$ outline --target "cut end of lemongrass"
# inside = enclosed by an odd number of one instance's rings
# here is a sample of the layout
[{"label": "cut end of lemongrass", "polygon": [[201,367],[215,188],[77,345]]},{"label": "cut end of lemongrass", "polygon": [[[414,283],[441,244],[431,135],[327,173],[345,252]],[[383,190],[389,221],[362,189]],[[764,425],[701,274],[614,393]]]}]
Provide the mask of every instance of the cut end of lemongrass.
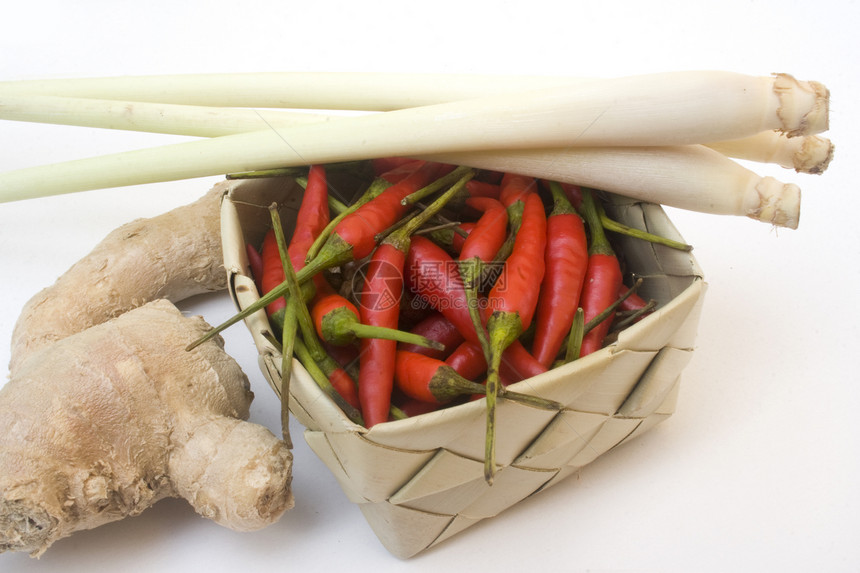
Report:
[{"label": "cut end of lemongrass", "polygon": [[794,166],[796,171],[801,173],[816,174],[821,174],[826,170],[832,160],[835,147],[830,140],[817,136],[810,136],[803,139],[803,143],[794,155]]},{"label": "cut end of lemongrass", "polygon": [[780,131],[791,137],[816,134],[829,130],[829,90],[821,83],[813,81],[799,81],[789,74],[775,74],[774,90],[778,97],[780,103],[777,114],[782,124]]},{"label": "cut end of lemongrass", "polygon": [[747,213],[749,217],[763,222],[770,223],[775,226],[796,229],[799,224],[801,192],[799,187],[794,184],[785,184],[771,177],[763,177],[755,187],[756,204],[749,207]]},{"label": "cut end of lemongrass", "polygon": [[819,174],[826,170],[832,158],[833,145],[829,139],[816,135],[810,135],[798,137],[789,137],[782,132],[767,130],[749,137],[732,140],[708,143],[707,146],[730,157],[765,163],[773,163],[800,173]]}]

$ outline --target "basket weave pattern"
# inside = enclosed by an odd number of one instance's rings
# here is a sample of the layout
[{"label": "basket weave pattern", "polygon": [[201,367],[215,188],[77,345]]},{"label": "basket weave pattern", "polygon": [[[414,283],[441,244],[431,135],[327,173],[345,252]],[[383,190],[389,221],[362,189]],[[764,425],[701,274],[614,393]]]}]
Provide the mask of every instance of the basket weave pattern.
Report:
[{"label": "basket weave pattern", "polygon": [[[497,475],[491,487],[484,480],[485,400],[481,400],[409,419],[381,424],[369,430],[353,423],[322,393],[298,362],[294,363],[290,390],[291,412],[305,427],[306,442],[336,477],[349,499],[358,505],[383,545],[395,556],[408,558],[564,479],[614,447],[645,432],[674,413],[681,374],[692,354],[705,284],[700,269],[690,254],[628,238],[619,242],[628,271],[644,279],[640,294],[659,302],[659,310],[620,333],[615,342],[597,353],[512,386],[512,390],[554,400],[566,406],[560,413],[500,399],[497,410]],[[249,275],[244,247],[245,240],[258,245],[269,224],[266,210],[247,206],[280,202],[286,229],[296,216],[302,189],[287,179],[223,183],[222,234],[231,295],[241,309],[259,296]],[[615,198],[607,208],[610,216],[626,224],[680,240],[680,236],[659,206]],[[277,393],[280,382],[280,355],[262,335],[269,327],[264,310],[245,320],[259,350],[261,370]]]}]

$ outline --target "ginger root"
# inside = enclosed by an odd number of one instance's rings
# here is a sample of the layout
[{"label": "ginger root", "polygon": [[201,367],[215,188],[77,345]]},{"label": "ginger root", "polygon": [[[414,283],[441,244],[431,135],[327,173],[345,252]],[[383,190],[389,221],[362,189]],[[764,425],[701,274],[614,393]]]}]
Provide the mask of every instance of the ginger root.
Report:
[{"label": "ginger root", "polygon": [[87,255],[71,267],[51,286],[44,289],[27,302],[14,328],[9,369],[13,376],[21,363],[33,352],[67,336],[81,331],[156,299],[165,298],[175,303],[194,295],[223,290],[226,286],[226,273],[223,267],[219,210],[223,189],[216,186],[197,201],[152,218],[135,220],[119,227],[110,233]]},{"label": "ginger root", "polygon": [[184,347],[210,328],[201,317],[186,318],[167,300],[158,300],[44,347],[19,364],[16,373],[0,390],[0,551],[28,551],[37,557],[59,538],[143,511],[159,499],[175,495],[187,499],[197,512],[235,530],[255,530],[273,522],[294,503],[290,489],[292,456],[285,444],[264,427],[246,421],[252,396],[247,379],[217,337],[189,352]]},{"label": "ginger root", "polygon": [[275,521],[294,504],[291,489],[292,455],[287,444],[266,428],[246,421],[253,396],[246,376],[224,349],[220,336],[188,352],[185,347],[211,329],[201,317],[185,318],[173,304],[194,295],[226,289],[220,238],[220,204],[224,186],[219,185],[193,203],[152,218],[135,220],[112,231],[87,255],[26,304],[13,332],[10,379],[0,390],[0,551],[27,551],[38,557],[57,539],[140,512],[164,497],[185,497],[200,514],[234,530],[256,530]]}]

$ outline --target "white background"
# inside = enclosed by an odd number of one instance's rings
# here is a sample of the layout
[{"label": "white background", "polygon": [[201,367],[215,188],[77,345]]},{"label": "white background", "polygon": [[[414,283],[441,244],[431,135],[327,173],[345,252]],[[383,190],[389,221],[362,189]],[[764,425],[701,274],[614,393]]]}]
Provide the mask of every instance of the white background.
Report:
[{"label": "white background", "polygon": [[[670,211],[670,216],[694,250],[710,284],[693,361],[686,367],[677,413],[645,436],[602,457],[573,478],[405,563],[388,554],[295,429],[295,508],[276,524],[257,533],[233,533],[197,516],[182,500],[163,501],[142,515],[59,541],[38,562],[23,554],[0,554],[0,571],[234,571],[452,570],[609,571],[860,571],[858,431],[858,229],[858,75],[855,64],[860,6],[849,1],[723,0],[719,2],[492,2],[395,2],[155,1],[130,3],[85,0],[70,2],[32,0],[4,6],[0,45],[0,80],[171,73],[270,71],[361,71],[555,74],[607,76],[685,69],[721,69],[760,75],[781,72],[825,83],[832,91],[831,138],[837,145],[837,157],[824,176],[805,176],[777,168],[755,166],[757,171],[800,184],[805,197],[798,231],[777,230],[750,220]],[[53,280],[118,224],[193,201],[212,185],[216,178],[84,193],[0,205],[0,363],[7,364],[12,325],[25,301]],[[170,142],[178,138],[0,121],[0,171]],[[249,373],[257,395],[251,418],[278,431],[277,405],[257,368],[251,340],[241,326],[226,332],[227,347]],[[225,294],[193,301],[183,307],[216,323],[234,312]]]}]

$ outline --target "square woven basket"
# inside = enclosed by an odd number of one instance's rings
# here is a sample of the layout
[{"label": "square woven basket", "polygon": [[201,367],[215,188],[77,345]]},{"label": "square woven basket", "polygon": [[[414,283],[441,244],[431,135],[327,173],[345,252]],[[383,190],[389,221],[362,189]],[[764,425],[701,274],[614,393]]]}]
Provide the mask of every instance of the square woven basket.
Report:
[{"label": "square woven basket", "polygon": [[[411,418],[377,425],[371,430],[355,425],[316,385],[301,365],[294,360],[289,409],[305,428],[306,442],[336,477],[349,499],[358,505],[380,541],[395,556],[405,559],[441,542],[463,530],[570,476],[605,452],[645,432],[674,413],[681,372],[692,356],[705,285],[701,271],[690,253],[623,237],[618,243],[629,272],[644,279],[640,294],[659,303],[658,310],[621,332],[610,346],[569,364],[511,386],[513,390],[554,400],[567,406],[562,411],[541,409],[501,399],[497,412],[497,475],[491,487],[484,480],[485,399]],[[286,233],[293,227],[303,190],[289,177],[222,182],[222,240],[230,293],[239,309],[260,298],[248,269],[245,243],[260,245],[271,220],[266,207],[277,201]],[[682,241],[661,206],[611,196],[607,213],[625,224]],[[279,389],[281,355],[264,337],[270,326],[263,310],[245,320],[258,349],[261,370],[277,394]],[[348,180],[333,183],[339,191],[356,183]]]}]

